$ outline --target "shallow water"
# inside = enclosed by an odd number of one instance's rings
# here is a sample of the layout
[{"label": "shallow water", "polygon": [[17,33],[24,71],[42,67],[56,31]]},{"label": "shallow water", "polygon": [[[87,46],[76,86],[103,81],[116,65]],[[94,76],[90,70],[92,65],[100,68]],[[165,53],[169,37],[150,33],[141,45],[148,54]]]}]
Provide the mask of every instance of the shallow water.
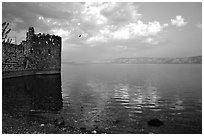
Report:
[{"label": "shallow water", "polygon": [[[160,65],[148,64],[143,65],[137,64],[104,64],[82,65],[74,65],[62,64],[62,74],[50,76],[32,76],[3,80],[3,91],[2,95],[3,109],[3,113],[20,113],[29,120],[31,112],[50,113],[59,115],[64,118],[66,124],[82,130],[95,130],[96,132],[111,133],[171,133],[175,134],[180,133],[202,133],[202,65],[197,64],[193,65],[174,64],[168,65],[164,64]],[[159,127],[148,126],[147,122],[155,118],[160,120],[165,124]]]},{"label": "shallow water", "polygon": [[[117,64],[99,64],[97,65],[63,65],[62,78],[62,84],[63,108],[61,112],[66,116],[73,116],[77,122],[74,124],[92,129],[97,128],[116,133],[201,133],[202,119],[202,73],[201,65],[157,65],[149,64],[151,65]],[[164,122],[164,125],[160,127],[151,127],[147,125],[147,121],[152,119],[157,118]]]}]

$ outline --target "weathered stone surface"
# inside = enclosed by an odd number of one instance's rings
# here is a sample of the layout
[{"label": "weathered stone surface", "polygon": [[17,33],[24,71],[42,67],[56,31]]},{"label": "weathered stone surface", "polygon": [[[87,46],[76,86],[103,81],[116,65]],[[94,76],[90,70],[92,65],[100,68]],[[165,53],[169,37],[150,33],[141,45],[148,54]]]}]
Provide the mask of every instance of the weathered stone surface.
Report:
[{"label": "weathered stone surface", "polygon": [[6,73],[18,71],[26,71],[31,70],[36,71],[59,70],[60,72],[61,66],[61,37],[47,34],[48,35],[35,34],[34,32],[34,28],[30,27],[27,33],[26,41],[22,41],[19,45],[11,44],[6,43],[2,45],[2,67],[3,77],[5,73]]}]

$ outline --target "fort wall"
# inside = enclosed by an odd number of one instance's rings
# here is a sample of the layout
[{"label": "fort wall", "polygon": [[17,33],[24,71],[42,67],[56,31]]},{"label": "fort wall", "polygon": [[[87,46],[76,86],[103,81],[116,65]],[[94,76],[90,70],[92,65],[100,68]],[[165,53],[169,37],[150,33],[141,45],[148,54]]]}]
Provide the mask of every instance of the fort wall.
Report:
[{"label": "fort wall", "polygon": [[2,66],[3,78],[17,76],[35,74],[43,74],[60,73],[61,71],[61,37],[53,35],[45,34],[40,34],[42,33],[36,34],[34,32],[34,28],[30,27],[26,35],[26,41],[22,41],[19,45],[5,43],[2,47]]}]

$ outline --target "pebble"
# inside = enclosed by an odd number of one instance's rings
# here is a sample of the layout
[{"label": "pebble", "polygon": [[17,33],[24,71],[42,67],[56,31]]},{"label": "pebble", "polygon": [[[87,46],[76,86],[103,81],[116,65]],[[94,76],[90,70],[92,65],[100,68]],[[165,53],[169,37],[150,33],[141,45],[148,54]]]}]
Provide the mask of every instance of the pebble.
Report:
[{"label": "pebble", "polygon": [[39,125],[42,127],[43,127],[46,125],[44,124]]},{"label": "pebble", "polygon": [[96,134],[98,132],[94,130],[94,131],[91,132],[94,134]]}]

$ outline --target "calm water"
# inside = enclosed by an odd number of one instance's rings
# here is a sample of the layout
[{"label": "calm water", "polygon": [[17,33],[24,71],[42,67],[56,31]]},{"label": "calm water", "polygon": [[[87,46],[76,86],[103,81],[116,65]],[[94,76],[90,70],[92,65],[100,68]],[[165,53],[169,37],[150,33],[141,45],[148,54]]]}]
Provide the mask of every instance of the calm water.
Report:
[{"label": "calm water", "polygon": [[[109,133],[202,133],[202,65],[184,65],[180,64],[174,65],[159,65],[147,64],[143,65],[123,64],[106,64],[84,65],[74,65],[62,64],[62,72],[61,76],[39,76],[22,78],[3,80],[3,112],[14,112],[12,113],[31,111],[46,111],[62,115],[66,122],[79,129],[94,130]],[[152,127],[147,125],[148,121],[155,118],[157,118],[164,122],[164,125],[157,127]],[[22,93],[15,94],[16,90]],[[10,104],[14,101],[16,104]],[[22,95],[24,96],[22,100]]]}]

